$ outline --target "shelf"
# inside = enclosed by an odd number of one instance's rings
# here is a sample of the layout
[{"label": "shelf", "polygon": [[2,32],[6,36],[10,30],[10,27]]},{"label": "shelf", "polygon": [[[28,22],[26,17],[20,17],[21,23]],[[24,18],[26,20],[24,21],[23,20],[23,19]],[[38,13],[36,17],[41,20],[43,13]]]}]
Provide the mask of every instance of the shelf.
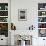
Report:
[{"label": "shelf", "polygon": [[42,15],[44,16],[37,16],[40,17],[46,17],[46,15]]},{"label": "shelf", "polygon": [[46,10],[37,10],[40,11],[46,11]]},{"label": "shelf", "polygon": [[9,17],[7,16],[0,16],[1,17]]},{"label": "shelf", "polygon": [[40,23],[46,23],[46,22],[37,22]]},{"label": "shelf", "polygon": [[1,11],[9,11],[7,10],[0,10]]},{"label": "shelf", "polygon": [[37,28],[40,29],[46,29],[46,28]]},{"label": "shelf", "polygon": [[0,22],[1,23],[9,23],[7,22]]}]

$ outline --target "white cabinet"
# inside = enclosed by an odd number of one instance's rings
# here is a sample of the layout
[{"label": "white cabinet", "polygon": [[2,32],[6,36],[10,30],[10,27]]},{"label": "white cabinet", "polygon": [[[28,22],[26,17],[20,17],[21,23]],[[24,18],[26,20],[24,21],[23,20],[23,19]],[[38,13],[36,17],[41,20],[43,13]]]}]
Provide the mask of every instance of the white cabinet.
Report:
[{"label": "white cabinet", "polygon": [[0,45],[8,45],[8,37],[5,37],[5,35],[0,35]]},{"label": "white cabinet", "polygon": [[8,45],[8,3],[0,3],[0,45]]},{"label": "white cabinet", "polygon": [[46,46],[46,38],[42,37],[38,38],[38,46]]},{"label": "white cabinet", "polygon": [[[10,14],[11,16],[10,11],[10,0],[0,0],[0,45],[8,45],[9,41],[8,43],[8,32],[10,28]],[[2,37],[2,35],[3,35],[3,36]]]}]

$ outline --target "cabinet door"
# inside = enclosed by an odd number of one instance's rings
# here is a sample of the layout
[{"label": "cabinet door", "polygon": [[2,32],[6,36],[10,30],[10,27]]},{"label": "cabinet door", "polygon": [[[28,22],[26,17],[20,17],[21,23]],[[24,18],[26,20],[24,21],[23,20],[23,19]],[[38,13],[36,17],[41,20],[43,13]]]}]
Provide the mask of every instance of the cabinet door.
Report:
[{"label": "cabinet door", "polygon": [[38,39],[38,46],[45,46],[46,44],[46,38],[42,37],[41,37],[39,38]]}]

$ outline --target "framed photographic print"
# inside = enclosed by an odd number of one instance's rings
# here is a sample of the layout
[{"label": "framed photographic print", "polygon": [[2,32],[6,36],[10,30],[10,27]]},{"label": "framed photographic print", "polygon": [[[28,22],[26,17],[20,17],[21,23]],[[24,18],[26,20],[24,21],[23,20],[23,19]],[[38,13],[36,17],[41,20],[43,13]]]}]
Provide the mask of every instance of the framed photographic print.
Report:
[{"label": "framed photographic print", "polygon": [[18,9],[18,20],[21,21],[26,21],[27,19],[27,9]]}]

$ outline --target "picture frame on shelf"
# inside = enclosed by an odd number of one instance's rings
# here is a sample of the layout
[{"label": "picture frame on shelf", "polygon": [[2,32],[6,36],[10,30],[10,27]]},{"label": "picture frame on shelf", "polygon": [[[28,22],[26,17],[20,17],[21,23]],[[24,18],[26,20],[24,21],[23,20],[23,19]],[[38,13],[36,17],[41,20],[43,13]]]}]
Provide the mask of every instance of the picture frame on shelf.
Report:
[{"label": "picture frame on shelf", "polygon": [[18,9],[18,20],[21,21],[26,21],[27,19],[27,9]]},{"label": "picture frame on shelf", "polygon": [[46,29],[39,29],[39,37],[46,37]]}]

